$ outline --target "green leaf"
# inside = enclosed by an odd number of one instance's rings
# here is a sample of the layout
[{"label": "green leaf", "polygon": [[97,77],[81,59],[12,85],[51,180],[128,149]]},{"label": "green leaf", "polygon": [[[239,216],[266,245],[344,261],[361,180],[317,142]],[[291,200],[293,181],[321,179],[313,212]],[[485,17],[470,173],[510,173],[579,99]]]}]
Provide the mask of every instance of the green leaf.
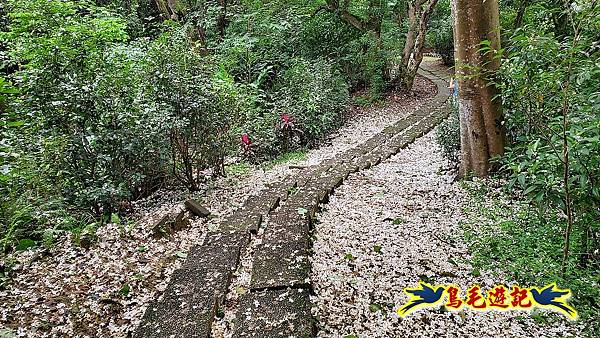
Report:
[{"label": "green leaf", "polygon": [[517,177],[520,185],[521,185],[522,188],[525,188],[525,175],[522,173],[520,173]]},{"label": "green leaf", "polygon": [[401,218],[398,218],[394,219],[392,223],[395,225],[398,225],[404,223],[404,220]]},{"label": "green leaf", "polygon": [[36,242],[30,239],[24,239],[20,240],[15,248],[16,251],[24,251],[28,249],[29,248],[36,246]]},{"label": "green leaf", "polygon": [[6,123],[7,126],[10,127],[17,127],[22,126],[26,123],[23,121],[14,121]]},{"label": "green leaf", "polygon": [[117,224],[121,224],[121,221],[118,215],[114,213],[112,213],[111,216],[111,223]]},{"label": "green leaf", "polygon": [[532,185],[528,187],[524,192],[525,195],[527,195],[531,193],[536,190],[536,186],[534,185]]},{"label": "green leaf", "polygon": [[187,258],[187,253],[181,251],[177,251],[175,255],[179,258]]},{"label": "green leaf", "polygon": [[383,252],[381,251],[382,249],[381,245],[375,245],[373,248],[375,252],[380,254]]},{"label": "green leaf", "polygon": [[303,215],[307,214],[308,210],[304,208],[300,207],[297,210],[298,214],[305,216]]},{"label": "green leaf", "polygon": [[346,253],[344,257],[344,259],[351,261],[357,260],[355,259],[357,258],[353,256],[352,253]]},{"label": "green leaf", "polygon": [[373,313],[380,311],[381,311],[381,306],[378,304],[374,303],[369,305],[369,311]]}]

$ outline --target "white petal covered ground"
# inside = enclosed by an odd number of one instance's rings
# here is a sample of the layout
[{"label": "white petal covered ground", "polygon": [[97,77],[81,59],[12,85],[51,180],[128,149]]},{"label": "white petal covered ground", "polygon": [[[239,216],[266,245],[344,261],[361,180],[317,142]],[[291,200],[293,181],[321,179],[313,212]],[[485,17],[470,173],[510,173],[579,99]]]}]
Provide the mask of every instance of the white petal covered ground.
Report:
[{"label": "white petal covered ground", "polygon": [[466,244],[462,240],[459,223],[464,216],[460,209],[466,198],[458,183],[453,183],[454,174],[445,171],[445,162],[440,154],[432,132],[418,140],[406,149],[376,167],[352,175],[334,194],[320,216],[315,233],[312,280],[316,295],[312,298],[315,305],[313,310],[319,321],[319,337],[536,337],[577,335],[576,328],[563,320],[540,328],[525,312],[474,312],[466,309],[458,313],[443,312],[437,309],[423,309],[402,319],[395,314],[395,310],[409,299],[403,291],[404,287],[415,287],[420,279],[433,279],[436,284],[457,284],[463,291],[470,285],[479,284],[485,291],[499,283],[514,284],[509,280],[499,280],[483,270],[478,278],[471,275],[472,269],[467,263],[468,256]]},{"label": "white petal covered ground", "polygon": [[[201,243],[208,229],[215,229],[221,220],[244,202],[248,196],[292,173],[287,163],[281,163],[267,170],[253,166],[249,173],[227,177],[210,182],[200,193],[190,193],[179,187],[159,191],[149,198],[132,204],[133,212],[126,225],[108,224],[97,229],[98,241],[86,250],[73,243],[72,235],[65,233],[57,234],[54,244],[48,248],[41,247],[0,257],[0,271],[9,271],[10,281],[5,289],[0,289],[0,337],[127,337],[137,327],[149,302],[159,297],[166,287],[173,271],[180,266],[187,252],[193,245]],[[328,138],[322,146],[309,151],[305,160],[295,162],[299,165],[312,165],[363,142],[386,126],[407,115],[423,103],[425,98],[435,95],[435,85],[423,78],[417,78],[412,92],[390,94],[384,107],[352,108],[341,127]],[[154,239],[149,229],[155,221],[190,197],[196,198],[212,211],[214,218],[208,220],[196,219],[189,228],[180,231],[166,239]]]}]

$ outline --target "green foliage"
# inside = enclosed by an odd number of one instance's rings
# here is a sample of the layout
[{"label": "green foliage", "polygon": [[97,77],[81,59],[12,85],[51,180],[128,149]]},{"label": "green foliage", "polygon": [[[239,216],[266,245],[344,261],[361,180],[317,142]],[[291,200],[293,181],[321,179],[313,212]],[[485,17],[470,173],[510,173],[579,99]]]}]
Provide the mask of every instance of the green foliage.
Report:
[{"label": "green foliage", "polygon": [[[102,208],[112,208],[118,201],[127,197],[137,185],[135,181],[141,174],[123,161],[135,147],[131,142],[142,146],[148,134],[131,132],[126,121],[137,118],[138,113],[129,106],[135,100],[135,73],[139,71],[140,63],[139,52],[119,50],[118,45],[127,38],[122,21],[93,6],[86,8],[80,3],[65,1],[11,1],[11,23],[6,37],[11,45],[11,54],[14,60],[25,64],[19,75],[17,83],[22,90],[22,100],[16,101],[15,109],[27,122],[27,128],[20,136],[34,133],[40,136],[35,143],[24,144],[22,151],[30,155],[20,164],[36,174],[42,179],[34,183],[50,187],[50,180],[59,183],[52,188],[62,191],[66,198],[76,205],[92,207],[98,214]],[[76,15],[83,10],[89,11],[88,16]],[[146,168],[148,163],[140,163],[139,168]]]},{"label": "green foliage", "polygon": [[[582,266],[564,276],[559,275],[563,243],[562,220],[554,213],[548,213],[543,210],[533,208],[525,201],[508,204],[509,195],[492,190],[481,184],[470,184],[466,186],[474,202],[469,208],[470,220],[464,225],[466,237],[473,259],[474,270],[485,269],[491,271],[502,271],[523,286],[542,286],[555,282],[562,288],[568,288],[573,291],[572,304],[577,310],[588,331],[597,330],[600,311],[597,306],[597,300],[600,296],[598,267],[593,265]],[[578,229],[573,235],[576,242],[586,235]],[[572,263],[576,263],[578,258],[573,256]]]},{"label": "green foliage", "polygon": [[441,57],[445,65],[454,65],[454,49],[453,26],[450,1],[448,0],[440,0],[438,3],[432,15],[432,18],[429,24],[429,28],[427,38],[428,42]]},{"label": "green foliage", "polygon": [[330,63],[322,60],[313,60],[295,59],[276,84],[276,91],[274,95],[276,111],[280,114],[285,114],[289,116],[297,127],[303,132],[304,143],[309,143],[320,138],[329,130],[334,127],[340,115],[345,109],[349,100],[349,95],[347,85],[337,71],[335,71]]},{"label": "green foliage", "polygon": [[296,44],[298,33],[297,27],[302,25],[301,16],[303,9],[293,4],[284,4],[276,2],[258,5],[247,12],[235,17],[228,27],[228,33],[224,40],[218,47],[223,62],[227,71],[233,75],[236,80],[246,83],[251,83],[258,88],[266,90],[271,87],[279,71],[283,69],[288,60],[298,53]]},{"label": "green foliage", "polygon": [[[509,53],[502,67],[500,84],[510,145],[502,162],[510,178],[509,188],[517,187],[539,208],[559,211],[568,215],[567,195],[571,202],[576,230],[590,234],[578,242],[570,243],[575,252],[582,252],[581,260],[576,264],[572,261],[569,268],[574,269],[598,258],[600,230],[600,154],[598,150],[600,146],[600,95],[597,82],[600,77],[599,50],[592,45],[600,32],[600,25],[596,19],[600,13],[598,8],[583,4],[578,9],[567,12],[575,30],[574,35],[557,38],[552,27],[526,25],[515,33],[510,42]],[[565,148],[569,155],[568,159],[564,157]],[[565,164],[568,168],[565,182]]]},{"label": "green foliage", "polygon": [[[333,13],[323,11],[303,23],[299,39],[299,43],[302,55],[311,59],[320,58],[331,60],[347,80],[351,88],[357,89],[370,87],[377,97],[386,85],[382,76],[382,69],[386,62],[384,54],[377,51],[376,44],[373,37],[354,28]],[[389,40],[394,40],[391,36]]]},{"label": "green foliage", "polygon": [[168,132],[170,143],[173,174],[192,190],[196,190],[201,179],[200,171],[211,167],[215,173],[224,174],[224,158],[230,149],[235,138],[231,132],[234,122],[238,121],[246,106],[245,92],[224,69],[215,67],[211,61],[195,52],[191,43],[183,31],[178,29],[173,32],[166,33],[153,42],[148,52],[149,66],[148,72],[149,78],[147,83],[152,84],[149,89],[153,109],[159,111],[164,117],[171,117],[171,127]]},{"label": "green foliage", "polygon": [[251,170],[252,169],[248,163],[242,162],[240,163],[233,164],[225,167],[225,171],[227,176],[231,175],[238,176],[244,176],[250,174]]},{"label": "green foliage", "polygon": [[294,151],[283,153],[272,160],[266,163],[266,168],[271,168],[275,166],[275,165],[282,164],[290,162],[301,161],[306,159],[307,155],[307,151],[305,150],[296,150],[298,151]]}]

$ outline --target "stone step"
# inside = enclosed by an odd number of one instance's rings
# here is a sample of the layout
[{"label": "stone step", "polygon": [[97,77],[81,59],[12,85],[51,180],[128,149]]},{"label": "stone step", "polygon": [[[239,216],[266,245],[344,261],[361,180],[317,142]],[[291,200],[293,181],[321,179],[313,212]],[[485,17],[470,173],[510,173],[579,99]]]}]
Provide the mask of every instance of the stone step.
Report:
[{"label": "stone step", "polygon": [[233,231],[231,232],[212,232],[208,234],[202,245],[192,247],[185,262],[182,267],[184,269],[196,269],[205,270],[209,268],[215,269],[221,271],[235,271],[239,262],[241,250],[249,244],[250,236],[246,231]]},{"label": "stone step", "polygon": [[196,201],[192,199],[189,199],[184,202],[185,207],[191,212],[195,215],[201,217],[206,217],[210,216],[211,212]]},{"label": "stone step", "polygon": [[254,252],[251,282],[251,290],[259,289],[304,286],[308,285],[308,279],[310,270],[309,255],[310,244],[309,235],[309,222],[306,216],[293,209],[285,209],[271,216],[263,235],[262,242],[256,247]]},{"label": "stone step", "polygon": [[223,232],[240,231],[246,231],[252,233],[257,233],[263,219],[263,214],[255,210],[251,210],[245,211],[241,210],[237,210],[229,217],[219,225],[219,230]]},{"label": "stone step", "polygon": [[153,302],[148,306],[141,323],[133,336],[141,338],[178,337],[210,337],[211,327],[220,299],[226,292],[230,276],[226,273],[213,270],[197,270],[181,269],[174,272],[166,291],[161,299]]},{"label": "stone step", "polygon": [[316,332],[311,315],[310,306],[309,291],[304,289],[287,289],[283,290],[267,290],[247,293],[242,299],[237,314],[238,321],[236,324],[233,337],[238,338],[285,338],[289,337],[300,338],[309,338],[314,337]]},{"label": "stone step", "polygon": [[213,233],[209,234],[202,245],[192,248],[183,267],[174,272],[163,296],[158,300],[151,303],[147,309],[140,325],[136,331],[133,337],[209,337],[213,320],[216,312],[223,301],[232,278],[232,274],[236,269],[239,262],[241,248],[248,244],[250,235],[246,232],[236,232],[232,233]]}]

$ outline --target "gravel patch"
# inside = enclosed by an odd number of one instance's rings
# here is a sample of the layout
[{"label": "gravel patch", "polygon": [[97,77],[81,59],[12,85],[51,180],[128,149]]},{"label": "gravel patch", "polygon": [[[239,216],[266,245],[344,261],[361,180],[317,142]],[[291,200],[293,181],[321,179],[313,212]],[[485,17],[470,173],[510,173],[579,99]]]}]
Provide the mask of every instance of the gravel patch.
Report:
[{"label": "gravel patch", "polygon": [[500,283],[511,285],[516,283],[503,277],[497,277],[490,271],[481,271],[477,277],[473,276],[466,245],[462,240],[460,222],[466,219],[462,207],[467,201],[467,194],[454,179],[454,173],[448,170],[450,166],[443,158],[435,141],[435,132],[431,132],[396,155],[376,167],[352,175],[331,197],[323,212],[318,216],[312,261],[312,280],[315,290],[313,313],[319,321],[319,337],[343,337],[355,335],[359,337],[489,337],[559,336],[577,335],[577,327],[562,319],[541,327],[525,312],[477,312],[465,310],[455,313],[426,309],[411,314],[403,319],[396,315],[397,308],[409,300],[403,288],[416,286],[419,280],[432,280],[436,284],[456,284],[463,290],[474,284],[479,284],[485,291]]}]

